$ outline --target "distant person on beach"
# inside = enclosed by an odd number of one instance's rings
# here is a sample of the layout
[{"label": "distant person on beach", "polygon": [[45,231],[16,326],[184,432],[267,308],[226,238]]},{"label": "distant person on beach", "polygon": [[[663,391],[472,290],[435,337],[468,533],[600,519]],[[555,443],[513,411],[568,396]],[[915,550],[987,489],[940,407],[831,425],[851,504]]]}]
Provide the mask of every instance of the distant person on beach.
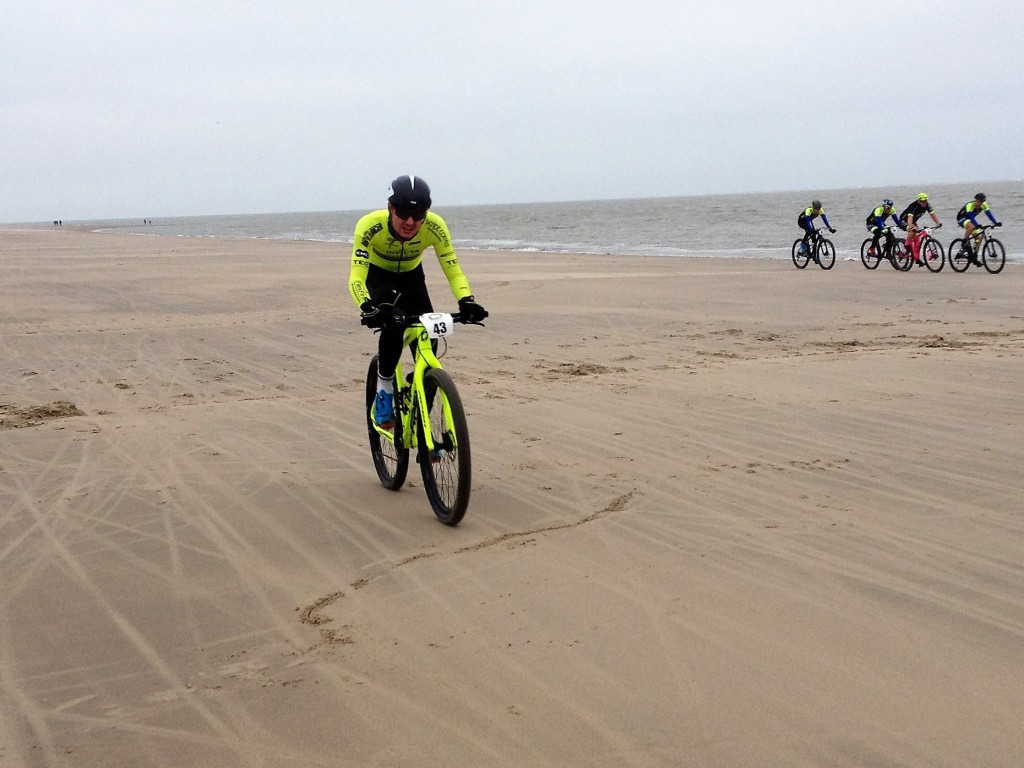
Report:
[{"label": "distant person on beach", "polygon": [[813,222],[814,219],[820,216],[825,226],[831,233],[837,232],[829,223],[828,219],[824,211],[820,200],[816,199],[812,201],[811,206],[805,209],[798,217],[798,224],[804,232],[803,241],[801,248],[805,252],[810,249],[809,241],[816,231]]},{"label": "distant person on beach", "polygon": [[928,194],[923,192],[917,195],[915,200],[900,214],[899,218],[900,224],[908,231],[908,241],[917,235],[915,234],[920,231],[919,222],[925,213],[929,213],[936,226],[941,226],[941,222],[930,204]]},{"label": "distant person on beach", "polygon": [[482,321],[489,314],[474,298],[468,281],[459,265],[446,222],[441,216],[429,210],[432,204],[430,188],[422,178],[404,174],[391,182],[387,208],[368,213],[359,220],[355,229],[349,280],[350,293],[368,326],[381,329],[379,341],[378,386],[374,410],[376,422],[385,428],[394,423],[393,387],[395,370],[403,350],[403,329],[389,324],[395,314],[421,314],[433,311],[422,266],[422,255],[429,246],[433,248],[463,317],[475,322]]},{"label": "distant person on beach", "polygon": [[873,253],[878,253],[880,239],[884,234],[886,241],[885,251],[889,251],[895,238],[887,224],[887,219],[891,217],[896,226],[903,228],[893,210],[893,200],[884,198],[882,205],[873,209],[866,219],[866,226],[869,232],[873,235],[871,248]]},{"label": "distant person on beach", "polygon": [[957,221],[959,226],[965,229],[964,248],[969,255],[973,264],[979,265],[980,263],[972,248],[972,236],[979,225],[976,218],[979,213],[984,212],[994,226],[1001,227],[1002,223],[997,221],[988,204],[986,195],[980,192],[975,195],[974,199],[965,204],[957,213]]}]

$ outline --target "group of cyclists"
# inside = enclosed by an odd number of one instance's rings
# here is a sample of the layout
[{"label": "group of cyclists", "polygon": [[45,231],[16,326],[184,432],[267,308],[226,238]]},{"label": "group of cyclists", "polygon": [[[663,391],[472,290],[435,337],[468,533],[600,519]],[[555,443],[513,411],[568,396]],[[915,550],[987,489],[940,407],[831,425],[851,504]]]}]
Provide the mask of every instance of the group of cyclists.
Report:
[{"label": "group of cyclists", "polygon": [[[895,214],[892,199],[884,199],[881,205],[873,209],[865,219],[866,229],[872,234],[871,254],[879,252],[880,242],[884,236],[886,252],[891,248],[895,237],[888,223],[890,217],[894,226],[907,232],[907,240],[909,244],[922,232],[921,219],[928,213],[936,226],[941,226],[941,221],[932,207],[927,193],[921,192],[899,215]],[[986,194],[979,192],[957,212],[957,224],[965,230],[964,248],[972,264],[979,265],[978,256],[972,248],[972,235],[979,226],[977,216],[984,212],[995,227],[1003,226],[996,219],[988,204]],[[811,249],[811,240],[817,232],[813,221],[820,216],[825,227],[833,234],[836,230],[830,225],[820,200],[813,200],[811,205],[798,215],[798,225],[804,232],[801,249]]]}]

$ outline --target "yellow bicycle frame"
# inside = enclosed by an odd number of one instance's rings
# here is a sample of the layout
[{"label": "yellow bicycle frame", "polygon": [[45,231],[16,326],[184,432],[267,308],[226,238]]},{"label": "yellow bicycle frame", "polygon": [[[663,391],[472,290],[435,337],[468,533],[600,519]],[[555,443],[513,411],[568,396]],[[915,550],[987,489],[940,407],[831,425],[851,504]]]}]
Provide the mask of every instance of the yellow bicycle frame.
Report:
[{"label": "yellow bicycle frame", "polygon": [[[428,420],[429,406],[423,382],[427,369],[443,369],[433,349],[430,336],[420,321],[405,329],[402,346],[415,347],[412,383],[407,382],[403,374],[401,361],[397,364],[395,374],[395,389],[396,411],[401,417],[401,423],[394,426],[403,448],[418,448],[418,437],[412,413],[418,411],[422,419]],[[442,398],[443,410],[446,422],[445,427],[452,441],[456,441],[454,425],[444,392],[439,387],[434,396]],[[431,430],[424,427],[423,432],[426,452],[432,452],[435,448]],[[376,431],[385,439],[395,443],[395,434],[375,424]],[[416,399],[418,409],[412,407],[412,398]],[[398,407],[398,399],[402,399],[402,406]]]}]

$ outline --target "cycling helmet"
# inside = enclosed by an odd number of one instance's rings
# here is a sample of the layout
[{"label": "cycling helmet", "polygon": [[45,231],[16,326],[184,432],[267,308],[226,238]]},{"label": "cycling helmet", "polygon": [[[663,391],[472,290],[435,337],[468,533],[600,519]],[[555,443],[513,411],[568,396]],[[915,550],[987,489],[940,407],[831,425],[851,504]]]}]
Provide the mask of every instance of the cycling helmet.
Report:
[{"label": "cycling helmet", "polygon": [[812,201],[812,207],[818,209],[820,209],[822,205],[821,201],[816,199]]},{"label": "cycling helmet", "polygon": [[928,194],[923,192],[917,195],[916,199],[920,201],[928,201]]},{"label": "cycling helmet", "polygon": [[985,194],[980,192],[976,194],[974,199],[980,202],[984,203],[987,199]]},{"label": "cycling helmet", "polygon": [[425,211],[431,207],[431,199],[429,186],[423,179],[412,175],[402,175],[391,182],[388,202],[396,208],[411,209]]},{"label": "cycling helmet", "polygon": [[890,199],[884,199],[883,202],[883,207],[892,208],[893,206],[893,201]]}]

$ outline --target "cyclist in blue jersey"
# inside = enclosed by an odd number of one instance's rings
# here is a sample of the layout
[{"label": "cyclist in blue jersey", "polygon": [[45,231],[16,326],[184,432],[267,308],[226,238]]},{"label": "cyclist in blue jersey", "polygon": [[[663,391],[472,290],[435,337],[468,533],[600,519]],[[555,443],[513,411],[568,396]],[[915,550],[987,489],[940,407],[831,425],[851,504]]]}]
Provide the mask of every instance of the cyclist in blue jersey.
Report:
[{"label": "cyclist in blue jersey", "polygon": [[799,214],[798,219],[798,225],[804,232],[803,241],[801,245],[801,250],[805,252],[809,251],[811,247],[809,243],[810,239],[816,231],[813,222],[814,219],[820,216],[826,228],[832,233],[836,233],[836,229],[832,228],[824,211],[820,200],[815,199],[810,206]]},{"label": "cyclist in blue jersey", "polygon": [[882,205],[873,209],[866,219],[866,226],[869,232],[873,234],[871,249],[872,254],[878,253],[880,238],[884,235],[886,239],[886,252],[890,251],[892,244],[895,239],[890,227],[885,223],[890,216],[895,224],[902,229],[903,227],[893,210],[893,200],[885,199]]},{"label": "cyclist in blue jersey", "polygon": [[978,226],[977,214],[984,211],[991,223],[999,228],[1002,224],[997,221],[988,204],[985,193],[980,192],[975,195],[974,199],[963,206],[957,214],[958,225],[965,229],[964,248],[974,265],[981,265],[975,253],[974,254],[972,235]]}]

